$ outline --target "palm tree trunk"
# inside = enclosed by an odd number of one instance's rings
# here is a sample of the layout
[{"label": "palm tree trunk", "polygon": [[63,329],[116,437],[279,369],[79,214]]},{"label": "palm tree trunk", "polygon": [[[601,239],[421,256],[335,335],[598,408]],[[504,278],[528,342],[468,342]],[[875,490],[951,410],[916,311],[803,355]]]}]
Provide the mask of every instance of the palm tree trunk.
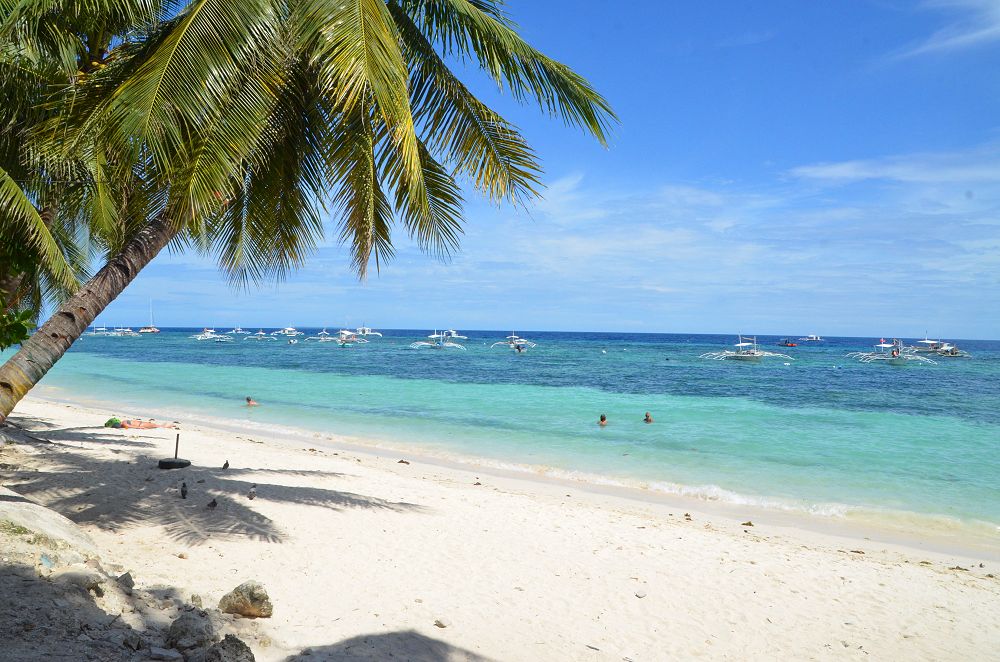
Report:
[{"label": "palm tree trunk", "polygon": [[18,352],[0,367],[0,425],[2,425],[15,406],[63,355],[95,319],[134,279],[139,273],[178,232],[173,225],[161,215],[145,227],[89,281],[71,297],[29,338],[24,342]]}]

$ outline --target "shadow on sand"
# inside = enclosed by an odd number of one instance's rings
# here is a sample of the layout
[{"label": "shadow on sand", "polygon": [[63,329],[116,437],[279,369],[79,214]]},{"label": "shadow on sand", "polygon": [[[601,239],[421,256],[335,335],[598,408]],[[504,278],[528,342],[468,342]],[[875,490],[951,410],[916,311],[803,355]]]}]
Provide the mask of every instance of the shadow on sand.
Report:
[{"label": "shadow on sand", "polygon": [[402,630],[387,633],[360,635],[326,646],[312,647],[286,659],[286,662],[334,662],[362,660],[405,660],[409,662],[490,662],[490,659],[467,650],[427,636],[412,630]]},{"label": "shadow on sand", "polygon": [[[285,485],[263,481],[268,476],[311,476],[337,479],[345,474],[310,470],[224,469],[193,466],[182,470],[162,471],[157,468],[157,459],[145,454],[134,456],[136,449],[155,446],[142,440],[142,433],[125,437],[96,428],[55,428],[43,420],[11,417],[17,428],[7,432],[18,443],[43,444],[46,463],[54,468],[22,471],[16,468],[0,470],[0,480],[10,489],[38,500],[77,523],[93,525],[112,531],[132,526],[161,525],[172,539],[194,546],[210,539],[243,538],[274,543],[283,541],[280,525],[255,510],[246,496],[252,484],[257,486],[258,502],[275,501],[341,510],[354,509],[375,509],[390,512],[427,512],[421,505],[331,489]],[[98,443],[122,459],[94,458],[80,443]],[[180,498],[180,483],[187,482],[188,499]],[[206,507],[213,498],[218,505],[213,510]]]}]

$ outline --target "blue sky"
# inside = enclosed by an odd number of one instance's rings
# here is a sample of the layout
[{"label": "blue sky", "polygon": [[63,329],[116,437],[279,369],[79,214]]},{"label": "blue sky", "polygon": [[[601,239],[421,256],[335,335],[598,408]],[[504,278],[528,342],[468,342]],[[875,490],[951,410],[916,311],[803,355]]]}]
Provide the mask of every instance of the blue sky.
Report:
[{"label": "blue sky", "polygon": [[1000,11],[997,0],[937,0],[920,3],[886,0],[665,3],[661,1],[508,0],[508,8],[530,42],[587,76],[611,102],[622,120],[607,151],[580,133],[498,94],[476,74],[466,78],[481,97],[521,127],[545,165],[546,197],[525,210],[494,208],[470,192],[463,249],[447,264],[422,255],[398,232],[396,259],[363,284],[353,276],[331,223],[328,242],[290,280],[249,292],[232,291],[210,261],[192,254],[162,254],[101,317],[102,324],[141,324],[153,298],[158,325],[312,326],[369,325],[388,328],[431,328],[804,334],[882,336],[1000,337]]}]

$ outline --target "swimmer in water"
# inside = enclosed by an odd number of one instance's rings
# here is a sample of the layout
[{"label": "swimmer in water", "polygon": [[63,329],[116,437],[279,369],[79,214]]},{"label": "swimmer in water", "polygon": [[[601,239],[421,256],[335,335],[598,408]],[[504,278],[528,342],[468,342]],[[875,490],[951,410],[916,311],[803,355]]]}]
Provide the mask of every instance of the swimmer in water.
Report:
[{"label": "swimmer in water", "polygon": [[249,396],[247,396],[246,399],[246,403],[247,407],[258,406],[258,403]]},{"label": "swimmer in water", "polygon": [[601,414],[599,420],[598,425],[603,427],[607,425],[607,418],[605,414]]},{"label": "swimmer in water", "polygon": [[653,418],[650,413],[651,412],[646,412],[645,414],[644,421],[645,423],[650,424],[654,422]]}]

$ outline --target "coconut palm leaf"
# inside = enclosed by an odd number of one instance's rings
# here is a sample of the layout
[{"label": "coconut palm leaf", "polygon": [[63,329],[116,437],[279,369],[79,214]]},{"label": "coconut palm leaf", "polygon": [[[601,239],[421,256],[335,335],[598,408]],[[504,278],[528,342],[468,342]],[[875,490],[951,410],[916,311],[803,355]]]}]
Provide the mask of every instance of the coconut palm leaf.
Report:
[{"label": "coconut palm leaf", "polygon": [[6,170],[0,167],[0,210],[4,210],[0,217],[0,232],[6,237],[17,237],[35,252],[46,270],[52,275],[54,281],[67,288],[74,287],[77,283],[74,275],[59,247],[35,206],[18,184],[9,175]]},{"label": "coconut palm leaf", "polygon": [[400,30],[411,73],[411,97],[416,117],[432,151],[443,155],[456,172],[469,176],[478,190],[495,202],[520,202],[539,193],[541,168],[533,151],[515,127],[476,98],[448,67],[410,17],[396,3],[389,3],[389,9]]},{"label": "coconut palm leaf", "polygon": [[505,85],[520,101],[533,97],[544,110],[563,119],[566,124],[582,126],[606,146],[609,128],[616,118],[608,102],[581,76],[565,65],[546,56],[523,40],[517,32],[517,26],[503,11],[501,2],[490,0],[390,0],[409,16],[431,43],[440,44],[444,56],[474,57],[502,89]]}]

